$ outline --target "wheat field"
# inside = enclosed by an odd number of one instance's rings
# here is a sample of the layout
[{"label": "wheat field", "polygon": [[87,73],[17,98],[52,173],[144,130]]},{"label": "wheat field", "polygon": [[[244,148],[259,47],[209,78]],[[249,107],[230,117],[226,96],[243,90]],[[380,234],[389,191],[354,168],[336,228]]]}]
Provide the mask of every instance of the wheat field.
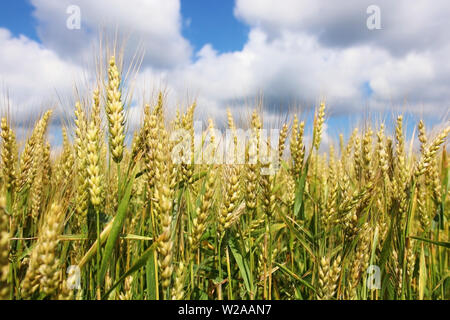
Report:
[{"label": "wheat field", "polygon": [[[121,69],[111,57],[106,78],[93,89],[87,103],[75,103],[72,126],[63,126],[63,146],[58,152],[50,145],[47,131],[52,118],[51,110],[42,115],[24,141],[17,141],[11,119],[4,114],[1,124],[0,243],[0,299],[161,299],[224,299],[338,299],[450,299],[449,245],[450,172],[446,143],[450,125],[444,123],[440,128],[426,128],[423,121],[416,124],[416,149],[406,136],[402,114],[391,124],[396,130],[389,135],[386,123],[355,128],[346,142],[342,135],[324,151],[322,138],[327,109],[323,102],[315,110],[312,132],[305,132],[305,122],[298,116],[280,126],[277,142],[263,134],[263,115],[255,109],[247,121],[248,133],[238,155],[238,130],[231,111],[223,114],[231,134],[231,159],[239,157],[241,161],[215,161],[219,146],[213,119],[198,137],[194,131],[195,103],[171,116],[163,94],[144,107],[141,127],[128,133]],[[126,143],[126,134],[133,135],[132,143]],[[201,141],[200,154],[193,141]]]}]

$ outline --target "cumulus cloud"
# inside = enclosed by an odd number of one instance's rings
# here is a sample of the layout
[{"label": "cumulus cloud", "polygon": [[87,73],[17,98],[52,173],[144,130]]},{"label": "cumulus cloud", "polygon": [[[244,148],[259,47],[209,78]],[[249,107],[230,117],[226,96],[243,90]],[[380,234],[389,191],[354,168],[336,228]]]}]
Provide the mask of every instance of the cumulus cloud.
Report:
[{"label": "cumulus cloud", "polygon": [[[170,68],[182,64],[188,63],[192,52],[190,44],[181,34],[182,21],[180,13],[180,0],[134,0],[130,1],[114,0],[61,0],[57,1],[49,0],[31,0],[35,8],[33,15],[38,19],[38,35],[45,46],[67,57],[80,61],[80,57],[85,59],[92,56],[92,43],[97,41],[99,33],[114,40],[116,33],[130,50],[127,54],[134,54],[137,47],[141,46],[145,51],[144,65],[161,68]],[[66,21],[71,16],[67,12],[67,8],[74,5],[78,6],[81,14],[81,29],[70,29],[66,27]]]},{"label": "cumulus cloud", "polygon": [[[295,102],[311,108],[319,98],[325,98],[333,107],[335,113],[351,112],[362,110],[368,103],[378,110],[397,105],[402,105],[405,100],[412,104],[436,103],[431,112],[448,105],[449,101],[445,87],[448,83],[446,77],[449,65],[436,57],[436,52],[415,53],[411,52],[402,57],[393,55],[386,49],[363,44],[338,49],[325,46],[314,36],[285,30],[273,40],[260,28],[252,28],[248,41],[241,51],[221,54],[216,52],[208,44],[199,52],[197,60],[189,66],[175,70],[169,78],[176,87],[181,88],[187,83],[193,90],[206,99],[224,105],[244,100],[262,93],[273,112],[280,112],[279,107],[286,107]],[[370,92],[364,91],[364,86],[368,87]]]},{"label": "cumulus cloud", "polygon": [[234,106],[239,109],[253,102],[256,97],[263,94],[268,112],[275,114],[283,112],[295,103],[307,108],[314,106],[318,99],[325,98],[331,107],[334,115],[356,113],[368,107],[377,112],[388,110],[398,107],[403,110],[438,116],[445,115],[450,103],[448,88],[450,71],[450,64],[447,58],[450,54],[450,41],[432,41],[436,39],[445,39],[445,31],[442,26],[448,4],[442,1],[431,7],[421,0],[413,7],[405,1],[390,2],[378,1],[381,10],[382,30],[369,31],[366,26],[367,8],[372,1],[348,1],[339,4],[326,1],[286,0],[275,3],[268,0],[236,0],[235,15],[250,26],[248,39],[242,50],[223,53],[217,52],[209,43],[199,50],[193,62],[161,73],[147,72],[154,79],[163,78],[173,92],[183,94],[188,90],[198,97],[199,112],[213,117],[223,115],[227,106]]},{"label": "cumulus cloud", "polygon": [[395,2],[382,0],[376,2],[381,11],[381,30],[369,30],[365,22],[369,16],[366,10],[373,1],[353,0],[337,3],[320,0],[285,0],[275,2],[271,0],[237,0],[234,11],[237,18],[250,26],[248,41],[240,51],[218,54],[211,45],[206,45],[198,52],[196,62],[173,71],[174,87],[184,87],[186,83],[214,106],[223,106],[234,102],[239,103],[263,93],[268,107],[272,112],[280,112],[279,107],[297,103],[311,108],[319,98],[326,98],[336,114],[365,110],[367,106],[376,111],[392,110],[396,106],[403,110],[438,116],[445,115],[449,107],[450,62],[447,58],[450,54],[450,45],[446,32],[450,25],[447,15],[450,5],[447,1],[435,1],[432,6],[426,1],[411,2],[400,0]]},{"label": "cumulus cloud", "polygon": [[[406,0],[391,1],[387,0],[349,0],[337,2],[332,2],[324,0],[284,0],[275,2],[272,0],[236,0],[235,15],[249,25],[261,28],[270,35],[276,36],[283,30],[306,33],[317,37],[322,44],[329,46],[346,47],[364,43],[382,47],[397,54],[404,54],[412,50],[422,51],[437,47],[444,43],[448,42],[446,32],[450,27],[450,21],[447,16],[450,11],[450,3],[445,0],[435,0],[432,5],[426,0],[418,0],[413,2]],[[366,27],[366,22],[368,17],[367,8],[373,4],[380,8],[381,25],[382,29],[380,32],[373,32]]]},{"label": "cumulus cloud", "polygon": [[[0,83],[2,83],[3,90],[2,94],[9,96],[10,114],[18,123],[28,123],[35,119],[42,111],[52,107],[60,111],[62,110],[55,107],[59,104],[57,93],[64,95],[72,92],[73,85],[83,74],[83,69],[76,65],[61,59],[56,53],[29,39],[24,36],[15,37],[6,29],[0,27],[0,46],[2,49],[2,53],[0,61]],[[5,106],[2,106],[2,111],[4,111]]]},{"label": "cumulus cloud", "polygon": [[[181,36],[181,25],[180,4],[178,0],[159,1],[155,0],[112,1],[62,0],[58,1],[32,0],[34,8],[33,15],[37,21],[37,30],[40,40],[38,43],[24,36],[15,37],[6,29],[0,29],[0,46],[2,50],[2,56],[0,60],[0,82],[2,86],[2,113],[10,106],[9,112],[18,124],[28,126],[44,109],[55,108],[54,119],[60,121],[73,113],[73,104],[76,97],[70,98],[74,93],[75,85],[78,90],[89,82],[93,83],[95,79],[94,55],[98,53],[99,39],[114,41],[117,33],[119,49],[123,43],[130,49],[124,53],[129,60],[140,49],[146,53],[141,67],[157,70],[158,74],[167,70],[189,63],[192,52],[189,42]],[[68,29],[66,23],[70,15],[68,8],[74,5],[79,6],[81,15],[81,29]]]}]

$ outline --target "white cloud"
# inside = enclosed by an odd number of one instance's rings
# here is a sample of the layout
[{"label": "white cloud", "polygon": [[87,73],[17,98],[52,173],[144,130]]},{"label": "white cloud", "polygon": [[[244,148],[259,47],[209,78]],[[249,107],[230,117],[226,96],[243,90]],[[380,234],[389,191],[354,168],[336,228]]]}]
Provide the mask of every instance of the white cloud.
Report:
[{"label": "white cloud", "polygon": [[[63,60],[54,52],[23,36],[17,38],[13,37],[7,29],[0,28],[0,46],[2,49],[2,53],[0,61],[0,82],[3,88],[3,95],[9,94],[10,111],[11,116],[17,121],[20,122],[28,123],[35,119],[42,111],[54,106],[58,103],[56,93],[63,95],[70,94],[74,84],[83,74],[83,69],[76,65],[67,62]],[[2,105],[2,112],[6,112],[6,105]]]},{"label": "white cloud", "polygon": [[[189,62],[192,50],[188,41],[181,36],[182,19],[180,13],[180,0],[135,0],[131,1],[115,0],[31,0],[35,8],[34,15],[38,21],[38,35],[45,46],[78,61],[82,58],[87,59],[93,55],[92,44],[98,37],[99,33],[108,36],[113,39],[117,31],[121,39],[125,43],[127,48],[132,48],[126,53],[134,54],[138,46],[142,46],[145,51],[146,57],[145,64],[155,67],[168,68]],[[66,20],[71,16],[65,12],[70,5],[76,5],[80,8],[81,16],[81,29],[73,30],[66,28]]]},{"label": "white cloud", "polygon": [[450,82],[450,43],[446,33],[450,26],[450,21],[447,16],[450,6],[449,1],[435,1],[432,6],[428,1],[420,0],[412,4],[405,0],[393,1],[382,0],[375,2],[381,9],[382,30],[371,31],[366,27],[367,9],[374,2],[367,0],[352,0],[339,3],[321,0],[284,0],[275,2],[271,0],[236,0],[235,15],[250,26],[249,38],[242,50],[229,53],[217,53],[211,45],[204,46],[198,54],[198,59],[192,64],[176,70],[168,77],[177,88],[186,87],[186,84],[211,104],[203,107],[211,112],[214,105],[222,106],[234,102],[241,104],[263,92],[269,107],[297,103],[310,107],[320,98],[325,98],[333,108],[333,113],[362,111],[368,106],[377,111],[389,110],[395,107],[408,111],[425,113],[438,117],[446,114],[450,104],[449,88]]},{"label": "white cloud", "polygon": [[[448,90],[443,89],[448,81],[444,78],[450,64],[436,58],[435,53],[410,53],[403,57],[393,55],[386,49],[363,44],[338,49],[324,46],[314,36],[284,30],[275,39],[270,39],[265,32],[257,28],[252,28],[248,41],[242,51],[220,54],[216,52],[208,45],[202,49],[196,62],[184,68],[179,68],[168,76],[176,87],[181,88],[186,84],[201,96],[220,105],[236,101],[240,101],[257,96],[261,91],[269,104],[288,106],[289,103],[299,103],[310,108],[320,98],[324,97],[337,113],[362,110],[367,102],[378,108],[388,108],[392,105],[402,105],[405,99],[413,104],[417,103],[422,104],[430,100],[440,102],[440,106],[449,104]],[[372,91],[371,98],[364,96],[363,86],[369,84]],[[426,91],[434,87],[442,88],[432,93]]]},{"label": "white cloud", "polygon": [[[302,32],[315,36],[324,44],[328,46],[346,47],[357,44],[366,43],[382,47],[397,54],[404,54],[411,50],[426,50],[432,47],[438,47],[443,43],[448,42],[447,31],[450,27],[450,21],[447,16],[450,11],[450,2],[443,0],[435,0],[432,5],[429,0],[417,0],[413,2],[406,0],[380,0],[376,1],[368,0],[349,0],[336,2],[324,0],[282,0],[274,2],[273,0],[236,0],[235,15],[253,27],[259,27],[269,34],[276,36],[283,30]],[[380,9],[381,24],[382,30],[372,31],[366,27],[366,22],[369,15],[366,10],[371,5],[377,5]]]},{"label": "white cloud", "polygon": [[[178,0],[159,1],[155,0],[112,1],[100,0],[93,1],[81,0],[32,0],[40,43],[23,36],[15,37],[6,29],[0,29],[0,46],[2,50],[2,56],[0,60],[0,83],[2,87],[2,103],[8,94],[11,115],[18,124],[27,126],[46,109],[55,108],[53,120],[63,121],[63,117],[72,116],[74,102],[77,97],[70,98],[74,93],[75,85],[79,89],[90,89],[88,82],[92,87],[95,77],[94,57],[98,52],[98,43],[99,35],[109,41],[114,40],[116,30],[120,30],[119,40],[126,44],[128,61],[140,49],[145,50],[145,59],[141,65],[145,68],[155,68],[159,72],[189,63],[191,54],[190,43],[181,36],[181,25],[180,4]],[[81,30],[71,30],[66,27],[66,20],[69,16],[66,11],[70,5],[79,5],[81,13]],[[6,112],[6,102],[1,108],[1,113]]]},{"label": "white cloud", "polygon": [[[447,4],[442,2],[432,7],[419,0],[418,6],[421,10],[409,7],[404,0],[393,4],[383,1],[378,2],[382,9],[383,31],[368,31],[366,27],[366,9],[370,1],[349,1],[339,5],[321,1],[279,1],[275,6],[271,0],[237,0],[235,14],[251,26],[248,40],[241,51],[219,53],[208,43],[197,53],[195,62],[162,72],[147,69],[145,73],[157,83],[164,81],[171,92],[183,96],[187,92],[198,98],[199,113],[205,116],[219,117],[224,115],[226,106],[243,107],[254,101],[255,97],[262,93],[271,111],[277,113],[296,103],[310,108],[321,98],[325,98],[331,107],[334,114],[363,111],[368,104],[375,111],[389,110],[394,107],[404,108],[406,102],[406,110],[437,115],[444,114],[450,103],[448,87],[450,78],[450,64],[446,58],[450,53],[450,43],[446,41],[429,49],[421,42],[431,30],[438,38],[444,36],[444,30],[435,30],[437,25],[428,21],[441,21]],[[335,43],[325,40],[337,32]],[[410,28],[406,23],[412,20],[418,23]],[[364,38],[368,33],[372,37]],[[367,97],[368,87],[371,92]]]}]

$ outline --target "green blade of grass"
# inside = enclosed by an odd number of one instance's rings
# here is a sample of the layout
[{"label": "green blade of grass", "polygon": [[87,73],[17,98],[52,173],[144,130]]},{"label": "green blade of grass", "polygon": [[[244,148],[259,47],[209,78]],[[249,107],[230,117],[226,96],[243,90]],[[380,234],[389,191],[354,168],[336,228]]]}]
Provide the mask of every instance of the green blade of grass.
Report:
[{"label": "green blade of grass", "polygon": [[315,259],[315,255],[314,255],[313,251],[307,241],[311,242],[311,238],[309,234],[305,230],[300,228],[302,232],[302,233],[294,227],[285,214],[280,211],[280,215],[290,230],[300,243],[311,256],[314,260]]},{"label": "green blade of grass", "polygon": [[436,241],[424,238],[413,236],[411,238],[421,241],[427,242],[436,245],[441,246],[446,248],[450,248],[450,242]]},{"label": "green blade of grass", "polygon": [[418,283],[419,291],[419,300],[423,300],[424,296],[424,292],[426,284],[426,270],[425,255],[423,245],[422,243],[421,248],[419,267],[419,285]]},{"label": "green blade of grass", "polygon": [[280,269],[281,271],[310,289],[314,292],[317,290],[308,282],[297,275],[292,271],[289,269],[284,265],[279,263],[275,263]]},{"label": "green blade of grass", "polygon": [[150,253],[150,256],[147,261],[146,266],[146,278],[148,297],[149,300],[154,300],[158,299],[157,292],[157,275],[156,271],[157,265],[156,252],[154,249],[151,255]]},{"label": "green blade of grass", "polygon": [[300,211],[303,202],[304,188],[305,186],[308,169],[309,163],[309,158],[308,158],[303,169],[302,175],[298,181],[295,195],[294,208],[294,216],[297,217]]},{"label": "green blade of grass", "polygon": [[[83,257],[78,265],[80,269],[93,257],[97,250],[97,239],[92,245],[90,248]],[[111,230],[114,221],[114,217],[105,227],[101,233],[100,236],[100,242],[102,246],[105,242]]]},{"label": "green blade of grass", "polygon": [[102,299],[105,299],[124,279],[138,270],[146,264],[149,259],[149,258],[153,257],[154,251],[159,241],[157,240],[148,248],[144,251],[144,252],[132,266],[116,281],[103,296]]},{"label": "green blade of grass", "polygon": [[134,179],[134,175],[133,174],[126,187],[124,195],[120,203],[110,232],[106,243],[104,252],[100,268],[100,272],[99,279],[101,283],[103,283],[113,250],[114,247],[122,229],[124,223],[133,185]]},{"label": "green blade of grass", "polygon": [[239,269],[241,275],[244,281],[244,284],[249,294],[253,293],[253,283],[252,278],[248,264],[246,259],[244,259],[244,255],[242,254],[242,250],[243,251],[241,247],[237,248],[236,244],[235,239],[229,239],[228,244],[229,247],[234,257]]}]

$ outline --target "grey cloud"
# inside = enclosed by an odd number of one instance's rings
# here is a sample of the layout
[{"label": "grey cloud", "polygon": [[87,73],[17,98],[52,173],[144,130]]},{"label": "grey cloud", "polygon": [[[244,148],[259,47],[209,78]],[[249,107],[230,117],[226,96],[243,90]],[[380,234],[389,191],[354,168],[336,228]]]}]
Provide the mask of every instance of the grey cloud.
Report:
[{"label": "grey cloud", "polygon": [[[425,0],[410,1],[404,0],[393,1],[385,0],[352,0],[331,2],[323,0],[280,0],[275,6],[271,0],[237,0],[235,13],[238,18],[252,26],[262,28],[271,36],[275,37],[284,30],[290,30],[296,32],[304,32],[317,37],[322,44],[326,46],[341,48],[364,44],[368,44],[381,47],[396,55],[403,55],[411,51],[424,51],[440,46],[447,37],[446,30],[450,30],[450,20],[448,16],[450,12],[450,2],[443,0],[437,0],[432,2]],[[381,30],[369,30],[366,26],[366,21],[369,16],[366,11],[370,5],[377,5],[381,11]]]}]

